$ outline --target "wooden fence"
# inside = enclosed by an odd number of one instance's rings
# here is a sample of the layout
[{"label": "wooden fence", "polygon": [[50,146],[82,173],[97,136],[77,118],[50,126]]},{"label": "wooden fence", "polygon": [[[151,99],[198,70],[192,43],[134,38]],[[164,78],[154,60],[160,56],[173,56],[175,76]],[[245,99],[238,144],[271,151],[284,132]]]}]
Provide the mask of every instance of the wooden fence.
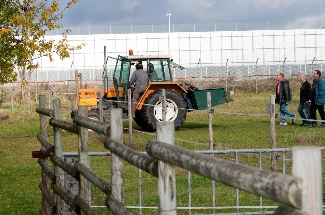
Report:
[{"label": "wooden fence", "polygon": [[[174,127],[173,122],[157,122],[157,139],[149,141],[146,148],[147,154],[139,152],[128,147],[123,144],[122,110],[112,108],[110,115],[110,124],[89,119],[87,115],[87,107],[78,106],[78,116],[71,122],[64,121],[60,117],[61,113],[59,100],[53,100],[52,109],[46,108],[46,96],[39,96],[39,106],[36,110],[40,115],[40,133],[37,137],[41,144],[41,150],[33,152],[33,157],[37,157],[42,170],[42,181],[39,185],[42,195],[42,206],[39,211],[40,214],[62,214],[63,200],[76,214],[89,215],[97,214],[95,210],[89,205],[90,199],[89,187],[90,183],[100,189],[106,195],[105,206],[114,214],[135,214],[124,205],[123,160],[156,177],[158,181],[158,215],[172,215],[177,214],[176,195],[175,165],[208,178],[245,191],[279,202],[281,206],[276,209],[275,214],[280,215],[288,214],[305,215],[311,215],[322,214],[322,193],[321,150],[317,147],[292,147],[292,157],[293,163],[292,171],[293,175],[286,175],[267,170],[263,170],[202,154],[183,148],[174,145]],[[111,153],[111,182],[106,181],[89,168],[88,143],[88,128],[107,137],[103,144]],[[78,162],[72,165],[64,161],[62,154],[62,129],[78,135]],[[63,189],[63,176],[65,172],[79,181],[79,194],[73,196]],[[47,136],[47,117],[51,117],[49,123],[54,129],[54,144],[50,143]],[[48,156],[54,164],[54,172],[48,165]]]}]

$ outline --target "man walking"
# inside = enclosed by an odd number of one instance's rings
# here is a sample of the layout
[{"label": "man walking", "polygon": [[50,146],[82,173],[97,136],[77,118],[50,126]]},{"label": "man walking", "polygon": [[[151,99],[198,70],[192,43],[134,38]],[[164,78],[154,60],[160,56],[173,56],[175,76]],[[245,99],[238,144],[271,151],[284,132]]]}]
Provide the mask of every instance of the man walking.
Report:
[{"label": "man walking", "polygon": [[284,80],[284,75],[282,72],[278,72],[277,74],[277,78],[278,82],[276,86],[276,96],[275,103],[279,104],[280,106],[280,111],[279,109],[280,115],[280,125],[287,125],[287,122],[285,116],[286,115],[291,118],[292,118],[292,124],[294,124],[296,120],[296,116],[288,110],[286,106],[288,105],[291,99],[291,96],[289,90],[289,82],[286,80]]},{"label": "man walking", "polygon": [[[301,84],[300,91],[300,102],[298,108],[298,112],[300,116],[303,120],[301,125],[300,126],[308,125],[309,129],[312,125],[312,122],[305,119],[310,119],[310,115],[311,97],[311,86],[309,82],[306,79],[305,75],[300,75]],[[305,109],[305,113],[304,111]]]},{"label": "man walking", "polygon": [[312,90],[312,93],[315,99],[313,101],[312,99],[311,110],[311,118],[316,120],[316,111],[317,109],[322,120],[322,122],[320,126],[321,128],[325,128],[325,115],[324,111],[325,97],[325,83],[321,76],[321,74],[320,70],[315,70],[314,73],[315,85]]}]

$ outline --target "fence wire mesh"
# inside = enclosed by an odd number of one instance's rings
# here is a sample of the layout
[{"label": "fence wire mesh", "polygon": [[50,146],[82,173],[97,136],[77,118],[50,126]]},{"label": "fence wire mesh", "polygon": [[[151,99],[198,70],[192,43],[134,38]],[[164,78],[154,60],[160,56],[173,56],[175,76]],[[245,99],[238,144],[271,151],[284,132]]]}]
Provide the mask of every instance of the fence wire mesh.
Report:
[{"label": "fence wire mesh", "polygon": [[[266,199],[228,186],[211,180],[177,167],[176,168],[176,184],[177,214],[261,214],[273,214],[275,209],[280,205],[274,201]],[[124,193],[125,191],[124,201],[125,205],[137,214],[151,214],[158,211],[158,207],[157,188],[158,190],[157,178],[150,175],[125,162],[124,163]],[[198,151],[201,153],[242,164],[251,166],[262,169],[270,170],[270,159],[271,153],[276,153],[277,160],[276,162],[277,172],[285,174],[290,174],[292,165],[290,149],[282,148],[276,149],[254,149],[232,150]],[[110,180],[110,160],[109,156],[95,156],[91,156],[91,169],[109,182]],[[105,205],[103,204],[106,197],[98,188],[92,187],[91,192],[91,206],[100,214],[107,214],[108,212]],[[322,155],[325,155],[324,148],[322,148]]]},{"label": "fence wire mesh", "polygon": [[[196,86],[205,86],[211,88],[225,88],[226,91],[243,92],[268,92],[273,93],[276,82],[276,72],[281,71],[285,74],[285,79],[289,79],[291,84],[291,88],[293,92],[299,92],[300,85],[299,74],[306,74],[307,80],[312,81],[314,69],[322,70],[323,64],[287,65],[284,64],[280,65],[272,65],[224,66],[205,66],[199,65],[194,68],[189,68],[181,70],[177,68],[172,69],[174,80],[181,83],[188,82]],[[35,71],[29,80],[27,85],[20,82],[6,84],[1,86],[1,94],[0,99],[1,103],[5,103],[14,105],[37,103],[38,96],[42,94],[48,95],[49,99],[59,98],[66,109],[74,109],[76,102],[76,81],[71,71]],[[78,83],[81,88],[103,88],[102,70],[93,71],[89,70],[82,70],[77,72],[79,73]],[[113,86],[112,79],[112,72],[109,72],[109,83],[111,87]]]}]

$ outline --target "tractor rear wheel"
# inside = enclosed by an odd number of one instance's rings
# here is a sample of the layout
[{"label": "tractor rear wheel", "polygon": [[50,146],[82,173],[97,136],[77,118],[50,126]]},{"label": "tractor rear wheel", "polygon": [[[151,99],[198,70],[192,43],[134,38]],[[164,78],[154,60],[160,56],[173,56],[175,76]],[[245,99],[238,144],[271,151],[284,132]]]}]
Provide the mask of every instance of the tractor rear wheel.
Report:
[{"label": "tractor rear wheel", "polygon": [[[151,131],[156,131],[156,121],[162,121],[162,103],[159,98],[161,94],[162,90],[157,90],[150,94],[145,101],[141,113],[143,121],[141,126],[146,130]],[[186,110],[187,105],[182,95],[170,89],[166,89],[166,121],[174,121],[174,126],[176,130],[180,128],[185,120],[186,119],[187,109]]]}]

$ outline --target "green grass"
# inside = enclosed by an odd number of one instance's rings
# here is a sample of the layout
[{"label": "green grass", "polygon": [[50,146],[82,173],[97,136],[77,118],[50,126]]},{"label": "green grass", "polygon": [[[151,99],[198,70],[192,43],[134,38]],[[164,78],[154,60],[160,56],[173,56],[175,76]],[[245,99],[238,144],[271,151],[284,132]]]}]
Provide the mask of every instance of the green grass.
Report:
[{"label": "green grass", "polygon": [[[28,116],[26,107],[16,107],[11,112],[11,106],[0,106],[0,115],[9,115],[9,119],[0,122],[0,214],[37,214],[40,207],[41,197],[38,185],[41,181],[40,170],[37,160],[31,157],[32,151],[40,150],[40,144],[35,136],[39,133],[39,115],[34,112]],[[234,102],[229,103],[214,107],[213,122],[213,140],[216,145],[215,149],[227,149],[270,148],[270,120],[268,116],[253,116],[232,114],[228,113],[255,114],[266,114],[265,106],[270,103],[270,94],[264,93],[256,94],[252,93],[248,94],[241,93],[233,95]],[[208,120],[207,111],[194,111],[187,114],[187,119],[182,128],[175,132],[175,144],[182,147],[193,150],[209,150]],[[301,120],[294,125],[282,126],[277,125],[280,119],[276,119],[276,147],[281,148],[289,148],[295,146],[324,146],[325,135],[322,128],[314,128],[300,127]],[[208,202],[212,202],[212,194],[211,181],[200,176],[192,174],[192,200],[193,206],[204,206]],[[138,170],[125,163],[125,201],[127,205],[139,205],[138,194]],[[157,206],[157,179],[142,171],[142,182],[143,194],[142,205]],[[187,185],[187,171],[177,168],[177,204],[181,206],[187,206],[188,202]],[[216,201],[218,206],[227,205],[235,205],[235,189],[216,183]],[[140,133],[135,131],[131,142],[129,144],[128,131],[124,131],[124,143],[143,152],[147,142],[155,137],[155,133]],[[95,172],[110,181],[109,158],[105,157],[91,159],[91,166]],[[77,151],[78,144],[76,135],[63,131],[63,151]],[[89,151],[107,151],[102,145],[100,136],[91,134],[89,141]],[[258,197],[240,191],[241,205],[259,205]],[[258,156],[246,155],[239,158],[239,162],[258,167]],[[104,196],[93,187],[93,204],[103,205]],[[299,97],[295,93],[293,103],[288,106],[293,113],[297,114],[298,102],[294,99]],[[269,169],[269,157],[263,159],[263,168]],[[230,160],[234,160],[234,155],[220,155],[219,157]],[[98,214],[107,214],[107,210],[98,209]],[[265,205],[274,205],[272,201],[264,200]],[[235,212],[234,208],[217,212]],[[124,128],[128,127],[127,120],[124,120]],[[281,160],[279,160],[278,170],[281,171]],[[48,130],[50,136],[53,132],[50,126]],[[134,129],[141,130],[134,122]],[[49,141],[53,143],[53,137],[49,136]],[[185,215],[187,210],[178,212]],[[156,210],[150,209],[145,214]],[[278,112],[278,105],[275,110]],[[63,117],[68,118],[68,114]],[[207,213],[212,212],[208,209]]]}]

